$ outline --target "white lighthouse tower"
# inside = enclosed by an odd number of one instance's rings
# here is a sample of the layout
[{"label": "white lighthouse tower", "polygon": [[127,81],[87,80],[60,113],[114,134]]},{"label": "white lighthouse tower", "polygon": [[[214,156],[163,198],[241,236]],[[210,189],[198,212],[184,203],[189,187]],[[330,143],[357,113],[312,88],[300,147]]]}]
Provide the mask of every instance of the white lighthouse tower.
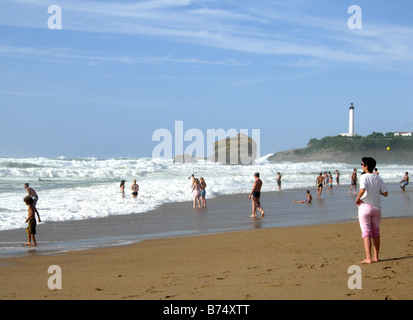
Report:
[{"label": "white lighthouse tower", "polygon": [[345,136],[352,137],[357,135],[354,132],[354,112],[355,108],[353,103],[352,102],[349,108],[349,132],[347,133],[343,133],[340,135]]},{"label": "white lighthouse tower", "polygon": [[352,102],[351,105],[349,109],[349,136],[353,136],[355,135],[354,130],[354,105]]}]

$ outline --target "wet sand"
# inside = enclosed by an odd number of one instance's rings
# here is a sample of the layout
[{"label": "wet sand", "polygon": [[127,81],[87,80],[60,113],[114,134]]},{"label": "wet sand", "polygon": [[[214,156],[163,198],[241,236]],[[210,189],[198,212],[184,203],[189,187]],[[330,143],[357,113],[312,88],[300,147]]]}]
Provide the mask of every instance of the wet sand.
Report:
[{"label": "wet sand", "polygon": [[[413,299],[413,218],[389,218],[382,221],[382,238],[381,261],[370,265],[361,265],[361,289],[349,289],[348,280],[353,274],[348,274],[348,268],[365,258],[358,222],[314,226],[286,227],[167,239],[149,240],[126,246],[88,250],[49,255],[34,255],[30,257],[0,259],[0,299],[149,299],[159,300],[176,299],[205,300],[309,299]],[[58,265],[62,272],[62,289],[49,290],[47,281],[51,275],[46,272],[51,265]]]}]

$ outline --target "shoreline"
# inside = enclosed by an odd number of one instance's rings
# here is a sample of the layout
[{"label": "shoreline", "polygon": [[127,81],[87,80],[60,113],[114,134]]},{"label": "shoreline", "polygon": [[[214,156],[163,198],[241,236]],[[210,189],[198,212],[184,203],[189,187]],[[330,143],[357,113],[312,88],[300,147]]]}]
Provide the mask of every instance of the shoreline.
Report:
[{"label": "shoreline", "polygon": [[[358,222],[351,222],[325,225],[272,228],[167,239],[155,239],[120,247],[91,249],[50,255],[34,255],[30,257],[0,259],[0,300],[91,300],[300,300],[307,299],[326,300],[409,300],[413,298],[413,283],[411,275],[413,270],[413,241],[412,237],[413,217],[403,218],[386,218],[382,220],[382,243],[380,261],[369,265],[358,265],[359,260],[364,259],[364,251]],[[62,287],[49,289],[48,285],[51,275],[47,271],[51,265],[61,268]],[[348,272],[350,266],[360,266],[362,289],[349,288],[349,280],[352,274]]]},{"label": "shoreline", "polygon": [[[322,199],[317,199],[313,188],[313,201],[312,205],[302,204],[294,204],[292,200],[304,200],[306,188],[300,189],[266,192],[262,193],[262,201],[266,214],[264,218],[250,218],[251,210],[251,203],[246,194],[220,195],[211,199],[207,199],[207,208],[193,209],[190,201],[165,204],[154,210],[141,214],[121,215],[95,219],[55,222],[48,222],[38,225],[36,238],[38,243],[38,247],[21,247],[27,237],[24,229],[0,231],[0,259],[17,256],[30,256],[105,247],[122,246],[139,242],[143,240],[181,237],[249,230],[295,226],[308,226],[357,221],[357,209],[354,203],[354,196],[348,194],[348,185],[334,186],[333,192],[329,193],[324,189]],[[413,216],[409,209],[413,204],[409,196],[409,191],[402,193],[398,184],[387,184],[391,195],[382,201],[383,211],[383,218],[390,217],[409,217]]]}]

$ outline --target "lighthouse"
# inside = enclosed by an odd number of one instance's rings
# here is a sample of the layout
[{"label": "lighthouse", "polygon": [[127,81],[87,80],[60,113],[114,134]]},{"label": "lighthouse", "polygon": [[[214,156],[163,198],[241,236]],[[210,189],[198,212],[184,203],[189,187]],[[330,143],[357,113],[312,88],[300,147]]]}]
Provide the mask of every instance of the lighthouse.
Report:
[{"label": "lighthouse", "polygon": [[349,109],[349,136],[353,136],[355,135],[354,132],[354,105],[352,102],[351,105]]},{"label": "lighthouse", "polygon": [[348,133],[342,133],[341,136],[345,136],[350,137],[356,136],[356,134],[354,132],[354,112],[355,108],[353,103],[352,102],[349,108],[349,129]]}]

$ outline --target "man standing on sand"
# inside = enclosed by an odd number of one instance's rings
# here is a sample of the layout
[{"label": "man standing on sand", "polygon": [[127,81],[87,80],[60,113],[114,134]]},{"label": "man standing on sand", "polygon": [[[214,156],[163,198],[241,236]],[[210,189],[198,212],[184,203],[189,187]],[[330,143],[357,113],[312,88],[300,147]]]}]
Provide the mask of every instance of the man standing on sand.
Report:
[{"label": "man standing on sand", "polygon": [[252,201],[252,215],[249,216],[252,217],[256,217],[256,209],[260,210],[261,214],[261,218],[262,216],[263,218],[265,213],[260,203],[260,194],[262,185],[262,181],[258,172],[257,171],[254,175],[255,180],[252,189],[251,193],[249,195],[249,199],[253,200]]}]

